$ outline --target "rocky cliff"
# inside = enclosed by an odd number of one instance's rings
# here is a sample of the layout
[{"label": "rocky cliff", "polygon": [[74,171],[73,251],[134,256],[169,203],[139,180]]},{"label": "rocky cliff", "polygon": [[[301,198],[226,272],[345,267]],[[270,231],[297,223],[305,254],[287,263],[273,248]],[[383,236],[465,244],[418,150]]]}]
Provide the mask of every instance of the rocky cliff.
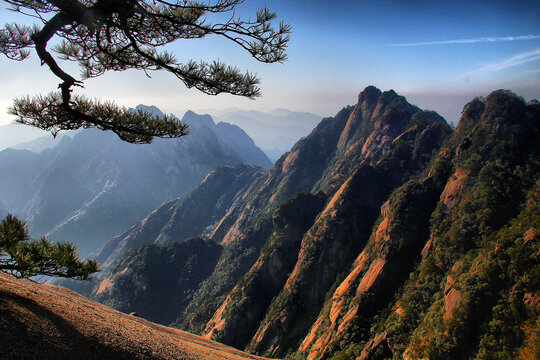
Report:
[{"label": "rocky cliff", "polygon": [[351,267],[350,272],[329,296],[316,321],[298,348],[298,356],[305,356],[309,359],[326,359],[339,354],[344,358],[375,359],[392,358],[467,359],[518,358],[539,351],[530,333],[538,330],[538,278],[533,275],[540,267],[535,239],[540,214],[535,194],[538,190],[540,121],[537,104],[526,105],[520,97],[505,91],[496,91],[485,99],[475,99],[465,107],[460,124],[421,177],[410,181],[394,191],[384,206],[369,241]]}]

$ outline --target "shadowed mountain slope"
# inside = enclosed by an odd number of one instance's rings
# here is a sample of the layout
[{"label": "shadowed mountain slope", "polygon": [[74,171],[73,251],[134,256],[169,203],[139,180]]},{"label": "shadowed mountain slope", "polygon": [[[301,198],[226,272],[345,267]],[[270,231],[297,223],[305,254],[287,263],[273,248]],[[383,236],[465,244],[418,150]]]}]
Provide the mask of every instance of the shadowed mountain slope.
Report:
[{"label": "shadowed mountain slope", "polygon": [[194,190],[178,199],[167,202],[156,209],[140,222],[133,226],[125,232],[111,239],[92,256],[101,263],[104,269],[104,273],[124,255],[147,243],[163,244],[177,242],[200,235],[206,228],[218,222],[236,200],[244,194],[249,186],[264,174],[261,168],[246,164],[240,164],[235,167],[221,167],[208,174],[205,178]]}]

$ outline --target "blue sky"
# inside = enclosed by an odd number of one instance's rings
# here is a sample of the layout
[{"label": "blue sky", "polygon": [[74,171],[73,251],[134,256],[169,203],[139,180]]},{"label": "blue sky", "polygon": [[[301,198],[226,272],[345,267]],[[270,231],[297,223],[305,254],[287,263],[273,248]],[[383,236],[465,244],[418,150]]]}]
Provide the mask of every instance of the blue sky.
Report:
[{"label": "blue sky", "polygon": [[[244,51],[220,38],[176,42],[172,49],[180,59],[218,59],[256,73],[260,77],[263,96],[255,101],[227,95],[212,97],[184,87],[175,77],[163,72],[151,74],[151,80],[142,72],[109,73],[99,78],[86,81],[82,93],[88,96],[111,100],[126,106],[134,106],[140,103],[156,105],[166,111],[179,115],[188,109],[205,109],[233,107],[265,111],[280,107],[331,116],[344,106],[355,103],[358,93],[369,84],[384,90],[393,89],[418,106],[438,111],[449,121],[457,121],[463,105],[475,96],[484,96],[499,88],[511,89],[528,99],[540,97],[540,1],[392,1],[248,0],[237,9],[237,16],[254,16],[256,9],[266,6],[277,13],[280,19],[292,25],[293,31],[288,51],[289,60],[283,64],[259,64]],[[34,54],[31,59],[18,63],[0,57],[2,72],[0,80],[0,124],[11,120],[5,110],[13,97],[29,94],[46,93],[56,88],[58,80],[38,63]],[[19,20],[2,8],[0,18],[9,21]],[[77,68],[66,65],[76,75]]]}]

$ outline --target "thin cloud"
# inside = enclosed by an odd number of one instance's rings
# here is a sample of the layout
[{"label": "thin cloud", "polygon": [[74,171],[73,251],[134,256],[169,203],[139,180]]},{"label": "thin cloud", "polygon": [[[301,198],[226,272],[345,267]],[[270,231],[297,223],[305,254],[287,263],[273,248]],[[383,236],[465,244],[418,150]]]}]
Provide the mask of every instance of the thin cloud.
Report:
[{"label": "thin cloud", "polygon": [[490,42],[520,41],[527,40],[533,40],[540,39],[540,35],[522,35],[520,36],[492,37],[482,37],[466,39],[449,40],[441,41],[416,42],[414,43],[402,43],[390,44],[387,46],[394,47],[401,47],[424,46],[438,45],[461,44],[483,43]]},{"label": "thin cloud", "polygon": [[504,60],[494,63],[486,65],[471,72],[470,74],[478,73],[493,72],[500,71],[512,67],[520,65],[531,62],[540,60],[540,47],[538,49],[531,51],[518,54]]}]

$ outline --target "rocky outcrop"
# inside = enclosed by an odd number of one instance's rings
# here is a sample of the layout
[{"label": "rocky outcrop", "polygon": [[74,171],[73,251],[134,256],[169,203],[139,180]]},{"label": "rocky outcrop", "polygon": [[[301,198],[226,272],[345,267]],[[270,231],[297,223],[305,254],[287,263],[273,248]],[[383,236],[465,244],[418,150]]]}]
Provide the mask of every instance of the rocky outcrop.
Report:
[{"label": "rocky outcrop", "polygon": [[258,324],[262,319],[272,299],[279,291],[287,279],[287,274],[293,270],[303,235],[312,224],[315,217],[320,211],[326,197],[321,193],[314,195],[307,193],[300,193],[281,205],[275,212],[273,217],[274,231],[263,248],[259,257],[250,270],[244,275],[208,323],[203,333],[204,337],[229,344],[237,348],[243,348],[253,335]]},{"label": "rocky outcrop", "polygon": [[355,262],[353,269],[344,281],[340,284],[323,310],[318,322],[328,324],[322,327],[313,327],[310,333],[304,340],[299,350],[308,353],[308,359],[324,359],[334,350],[337,344],[358,325],[360,315],[363,318],[373,316],[377,311],[386,306],[392,298],[391,294],[396,291],[406,278],[425,243],[421,240],[426,237],[430,216],[438,200],[442,187],[436,185],[432,178],[428,177],[421,180],[411,181],[394,192],[387,203],[383,204],[379,224],[375,227],[369,242]]},{"label": "rocky outcrop", "polygon": [[377,88],[370,86],[360,93],[358,101],[351,114],[337,144],[336,153],[328,165],[318,184],[318,189],[329,188],[335,190],[349,175],[353,169],[362,163],[373,165],[377,163],[390,148],[393,142],[409,124],[414,115],[418,113],[420,109],[408,103],[405,98],[396,94],[393,90],[382,92]]}]

